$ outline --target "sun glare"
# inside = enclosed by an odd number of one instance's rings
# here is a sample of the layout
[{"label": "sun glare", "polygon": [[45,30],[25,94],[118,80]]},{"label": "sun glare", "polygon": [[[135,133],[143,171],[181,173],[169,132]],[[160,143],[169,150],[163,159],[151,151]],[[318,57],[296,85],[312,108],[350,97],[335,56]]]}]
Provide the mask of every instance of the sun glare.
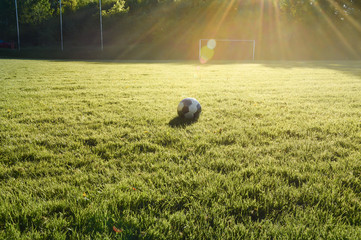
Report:
[{"label": "sun glare", "polygon": [[[332,45],[337,39],[347,52],[352,55],[358,55],[354,52],[352,41],[347,37],[343,33],[335,23],[334,18],[319,5],[317,0],[310,1],[309,6],[302,5],[306,9],[300,8],[297,13],[292,11],[287,12],[282,8],[286,3],[291,6],[300,7],[299,2],[295,1],[265,0],[232,0],[228,1],[212,1],[188,15],[170,16],[165,13],[174,11],[176,5],[165,6],[161,9],[157,9],[149,14],[148,28],[136,37],[127,48],[121,51],[121,56],[126,56],[133,52],[141,57],[153,51],[150,46],[147,50],[146,42],[151,40],[153,44],[160,46],[167,45],[169,50],[165,55],[181,51],[193,58],[197,52],[197,43],[200,39],[255,39],[257,45],[256,56],[261,53],[267,58],[288,59],[293,56],[295,51],[305,57],[314,55],[327,43]],[[345,9],[332,0],[327,0],[331,6],[340,13],[340,19],[348,22],[357,32],[361,32],[361,26]],[[207,43],[207,48],[201,48],[202,63],[209,62],[216,54],[216,42],[212,40]],[[169,17],[177,18],[177,26],[170,28]],[[297,14],[302,15],[302,21],[297,19]],[[308,25],[303,22],[307,21],[313,23]],[[293,21],[289,20],[289,16],[293,16]],[[143,48],[137,51],[140,44]]]}]

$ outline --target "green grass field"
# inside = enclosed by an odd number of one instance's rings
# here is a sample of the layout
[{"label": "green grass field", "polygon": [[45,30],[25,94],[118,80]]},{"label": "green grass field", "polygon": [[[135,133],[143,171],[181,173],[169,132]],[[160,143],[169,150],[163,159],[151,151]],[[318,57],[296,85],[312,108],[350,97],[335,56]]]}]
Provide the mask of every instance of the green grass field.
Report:
[{"label": "green grass field", "polygon": [[[17,60],[0,60],[0,239],[277,239],[361,239],[361,62],[291,62],[217,63],[199,66],[196,62],[101,62]],[[198,122],[186,125],[177,119],[176,106],[184,97],[195,97],[202,105],[202,114]]]}]

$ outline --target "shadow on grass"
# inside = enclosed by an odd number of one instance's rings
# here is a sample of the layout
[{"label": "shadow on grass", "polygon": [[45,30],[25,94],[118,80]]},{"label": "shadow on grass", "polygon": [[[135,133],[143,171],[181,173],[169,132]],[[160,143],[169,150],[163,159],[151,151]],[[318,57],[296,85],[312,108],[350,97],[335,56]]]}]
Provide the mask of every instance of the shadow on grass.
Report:
[{"label": "shadow on grass", "polygon": [[175,128],[184,128],[193,124],[197,122],[199,120],[189,120],[181,118],[178,115],[176,118],[175,116],[172,120],[168,121],[170,122],[168,123],[170,127]]},{"label": "shadow on grass", "polygon": [[269,61],[259,62],[259,64],[263,64],[261,65],[272,68],[287,69],[295,69],[299,68],[310,69],[329,69],[333,70],[347,74],[356,76],[360,76],[361,72],[361,70],[360,65],[361,61],[357,61],[355,60],[353,61]]},{"label": "shadow on grass", "polygon": [[329,69],[333,70],[350,75],[356,76],[360,76],[361,70],[360,66],[361,60],[343,60],[339,61],[335,60],[315,61],[254,61],[225,61],[215,60],[203,65],[197,61],[193,60],[152,60],[133,60],[129,59],[127,60],[115,59],[112,60],[82,60],[85,62],[96,64],[130,64],[134,65],[139,64],[166,64],[184,66],[182,65],[195,66],[201,66],[202,68],[206,68],[219,65],[237,65],[241,64],[256,65],[258,64],[267,67],[271,68],[288,69],[297,69],[301,68],[306,69]]}]

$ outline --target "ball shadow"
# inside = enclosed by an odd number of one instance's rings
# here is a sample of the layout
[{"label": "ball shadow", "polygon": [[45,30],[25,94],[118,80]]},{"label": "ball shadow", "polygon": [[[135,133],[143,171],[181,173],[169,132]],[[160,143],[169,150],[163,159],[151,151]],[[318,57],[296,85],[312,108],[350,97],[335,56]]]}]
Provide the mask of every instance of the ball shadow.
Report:
[{"label": "ball shadow", "polygon": [[170,122],[168,123],[170,127],[175,128],[183,128],[187,126],[191,125],[198,121],[198,119],[192,120],[186,120],[188,119],[180,118],[178,115],[176,118],[175,116],[172,120],[168,121]]}]

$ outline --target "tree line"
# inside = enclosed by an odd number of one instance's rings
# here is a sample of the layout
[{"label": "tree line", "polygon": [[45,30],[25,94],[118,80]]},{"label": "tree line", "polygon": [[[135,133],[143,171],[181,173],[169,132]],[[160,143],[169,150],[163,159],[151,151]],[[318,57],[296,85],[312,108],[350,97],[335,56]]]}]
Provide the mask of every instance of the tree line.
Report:
[{"label": "tree line", "polygon": [[[359,58],[361,54],[361,1],[351,0],[169,0],[102,0],[102,11],[105,49],[109,57],[128,58],[171,58],[192,59],[198,57],[198,39],[203,38],[220,38],[255,39],[257,48],[256,55],[258,59],[281,59],[304,58],[316,59],[329,58]],[[59,12],[59,0],[17,0],[18,6],[21,42],[23,47],[35,47],[42,48],[59,46],[60,38]],[[80,48],[98,48],[100,40],[99,0],[62,0],[63,29],[65,49]],[[17,40],[15,9],[14,0],[0,0],[0,40],[13,41]]]}]

